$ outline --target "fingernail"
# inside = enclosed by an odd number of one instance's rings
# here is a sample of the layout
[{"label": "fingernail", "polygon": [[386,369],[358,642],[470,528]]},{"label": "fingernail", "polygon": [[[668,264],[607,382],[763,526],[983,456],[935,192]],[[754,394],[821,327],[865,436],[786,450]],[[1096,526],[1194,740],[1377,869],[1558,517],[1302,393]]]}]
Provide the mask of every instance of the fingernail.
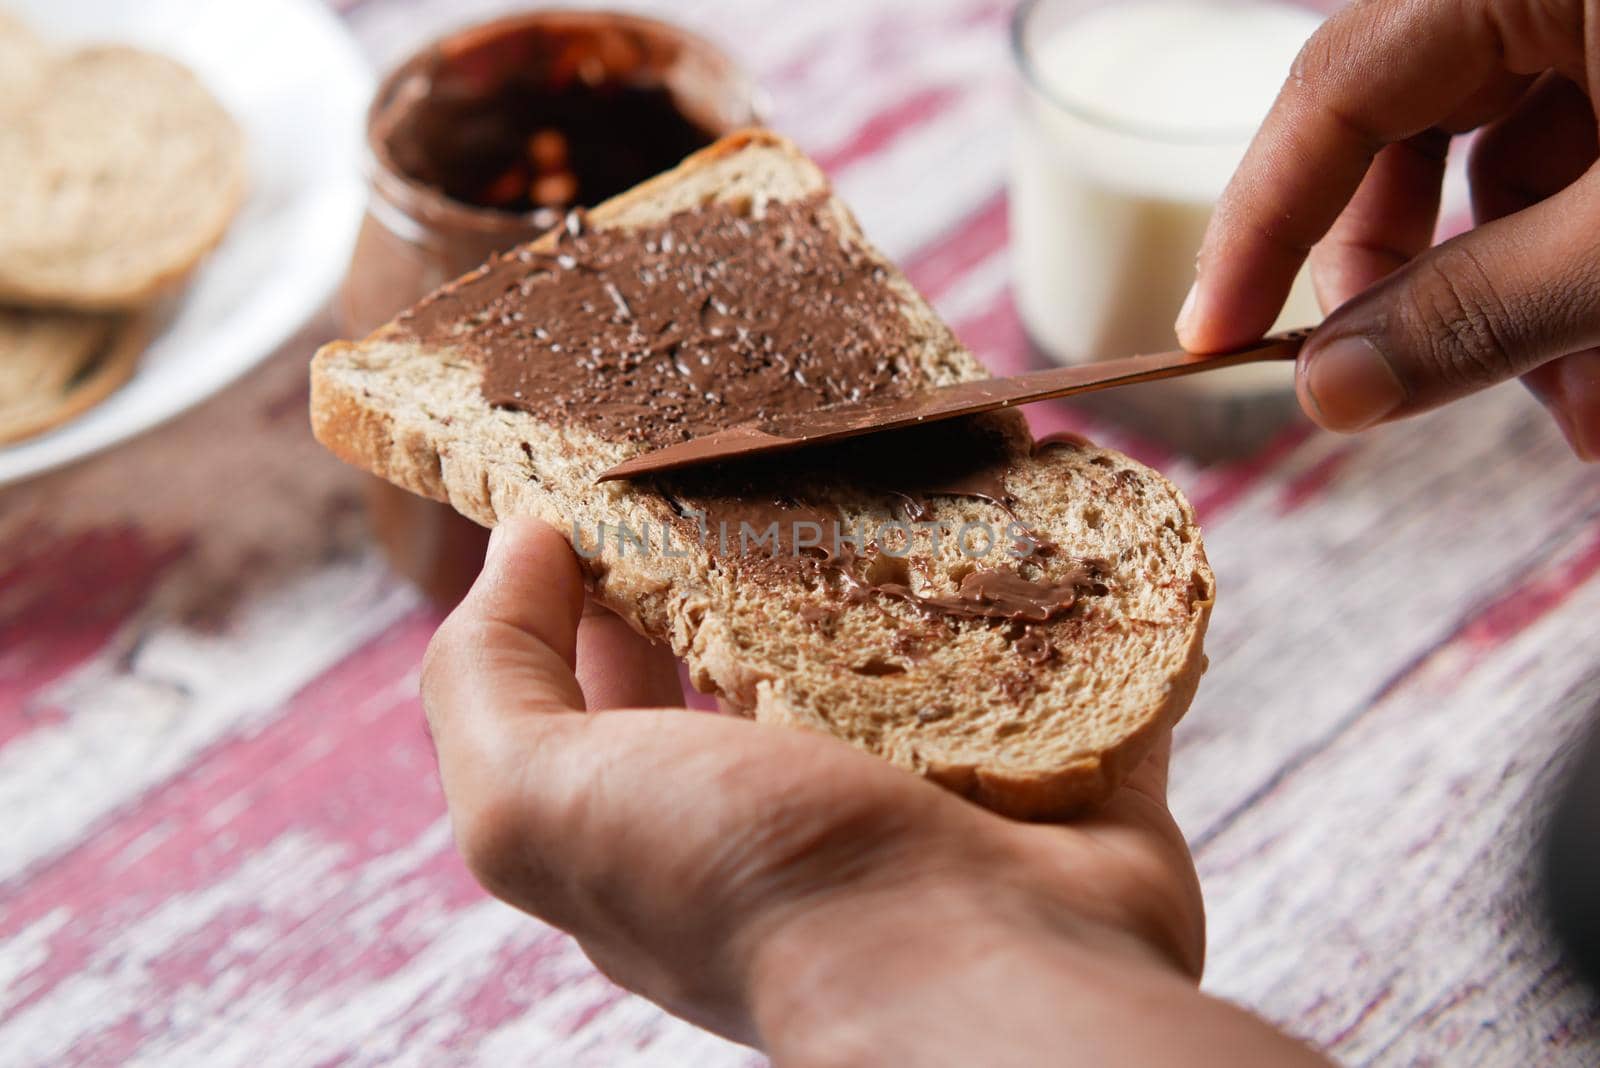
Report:
[{"label": "fingernail", "polygon": [[1175,325],[1175,330],[1180,339],[1184,338],[1190,331],[1195,309],[1198,299],[1198,280],[1191,286],[1179,311]]},{"label": "fingernail", "polygon": [[1368,428],[1393,413],[1406,399],[1406,391],[1389,362],[1371,341],[1362,336],[1347,336],[1319,345],[1305,357],[1304,386],[1319,422],[1328,429],[1345,432],[1354,432]]},{"label": "fingernail", "polygon": [[1558,421],[1574,451],[1583,461],[1590,462],[1600,461],[1600,349],[1571,354],[1560,361],[1557,393],[1561,404],[1553,408],[1562,416]]},{"label": "fingernail", "polygon": [[497,521],[496,525],[490,529],[485,555],[486,560],[493,559],[497,553],[498,547],[503,540],[502,535],[505,526],[504,521]]}]

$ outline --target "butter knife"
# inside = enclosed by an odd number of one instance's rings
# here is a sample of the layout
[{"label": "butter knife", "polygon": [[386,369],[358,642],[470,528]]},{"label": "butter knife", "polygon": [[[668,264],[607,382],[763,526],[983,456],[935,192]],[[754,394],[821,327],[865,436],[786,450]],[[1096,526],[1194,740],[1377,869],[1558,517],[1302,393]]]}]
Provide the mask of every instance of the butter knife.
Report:
[{"label": "butter knife", "polygon": [[1138,383],[1192,375],[1252,363],[1295,359],[1310,329],[1266,337],[1256,344],[1227,353],[1199,355],[1183,351],[1162,352],[1036,371],[1010,377],[959,383],[908,396],[855,402],[738,426],[639,455],[600,474],[598,482],[627,479],[826,444],[866,434],[906,428],[1030,403]]}]

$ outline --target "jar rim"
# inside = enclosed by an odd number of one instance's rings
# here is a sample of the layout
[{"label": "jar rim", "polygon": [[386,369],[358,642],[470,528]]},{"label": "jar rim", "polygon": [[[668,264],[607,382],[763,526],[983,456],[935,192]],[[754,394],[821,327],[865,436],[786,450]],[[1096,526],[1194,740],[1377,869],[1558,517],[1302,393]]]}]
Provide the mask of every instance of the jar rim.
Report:
[{"label": "jar rim", "polygon": [[376,195],[405,216],[415,217],[422,225],[490,236],[525,235],[530,239],[549,228],[534,224],[534,212],[514,213],[468,203],[410,175],[396,164],[386,144],[391,124],[384,121],[393,107],[405,107],[394,99],[403,83],[451,48],[502,35],[541,28],[622,26],[670,40],[716,59],[726,71],[733,107],[743,121],[717,123],[713,132],[721,137],[744,126],[761,125],[767,107],[756,80],[728,52],[704,35],[665,20],[619,11],[567,8],[550,8],[511,14],[457,28],[439,36],[407,55],[383,77],[367,110],[365,144],[369,183]]}]

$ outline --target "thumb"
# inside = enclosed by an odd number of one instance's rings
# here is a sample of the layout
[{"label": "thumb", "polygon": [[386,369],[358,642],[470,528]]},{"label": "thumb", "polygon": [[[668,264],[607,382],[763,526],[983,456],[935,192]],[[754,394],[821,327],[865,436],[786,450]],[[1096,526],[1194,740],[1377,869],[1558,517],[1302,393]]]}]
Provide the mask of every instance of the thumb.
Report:
[{"label": "thumb", "polygon": [[1424,254],[1336,310],[1310,340],[1301,354],[1297,382],[1301,403],[1316,422],[1332,431],[1359,431],[1384,420],[1423,411],[1518,376],[1555,359],[1600,344],[1600,257],[1600,178],[1593,172],[1561,193],[1513,215],[1483,225]]},{"label": "thumb", "polygon": [[500,896],[507,896],[522,876],[517,864],[522,852],[524,790],[535,753],[553,760],[585,705],[573,668],[577,631],[585,600],[582,577],[570,546],[556,530],[530,519],[508,518],[493,532],[482,572],[470,592],[439,628],[429,646],[422,671],[422,699],[438,755],[440,776],[462,853],[478,878]]},{"label": "thumb", "polygon": [[573,673],[578,625],[584,606],[584,585],[574,554],[565,539],[551,527],[526,517],[505,518],[491,535],[483,569],[466,597],[442,624],[430,644],[423,671],[422,693],[436,738],[444,742],[468,715],[487,722],[520,720],[535,711],[582,711],[585,703]]}]

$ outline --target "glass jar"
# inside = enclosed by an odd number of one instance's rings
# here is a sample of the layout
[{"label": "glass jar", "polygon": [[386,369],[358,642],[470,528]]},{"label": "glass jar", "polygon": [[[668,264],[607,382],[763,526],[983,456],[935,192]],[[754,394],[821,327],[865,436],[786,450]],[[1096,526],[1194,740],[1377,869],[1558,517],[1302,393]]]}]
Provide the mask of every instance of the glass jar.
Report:
[{"label": "glass jar", "polygon": [[[445,283],[474,268],[494,254],[533,239],[557,224],[570,206],[590,206],[675,165],[683,156],[720,136],[760,121],[758,90],[745,72],[714,44],[681,28],[653,19],[608,12],[549,11],[510,16],[453,33],[417,52],[383,80],[368,113],[370,204],[336,308],[346,336],[363,337]],[[488,533],[448,508],[373,479],[367,492],[369,521],[393,565],[439,603],[450,606],[466,591],[480,566]]]},{"label": "glass jar", "polygon": [[[1173,322],[1194,279],[1195,256],[1214,207],[1304,41],[1320,23],[1320,14],[1301,5],[1265,0],[1024,0],[1013,22],[1013,52],[1021,75],[1011,183],[1014,294],[1019,314],[1037,349],[1054,362],[1075,363],[1175,348]],[[1154,384],[1084,399],[1198,454],[1225,455],[1252,447],[1295,412],[1291,367],[1257,364],[1175,382]],[[1308,276],[1302,271],[1277,328],[1302,328],[1321,320]]]}]

